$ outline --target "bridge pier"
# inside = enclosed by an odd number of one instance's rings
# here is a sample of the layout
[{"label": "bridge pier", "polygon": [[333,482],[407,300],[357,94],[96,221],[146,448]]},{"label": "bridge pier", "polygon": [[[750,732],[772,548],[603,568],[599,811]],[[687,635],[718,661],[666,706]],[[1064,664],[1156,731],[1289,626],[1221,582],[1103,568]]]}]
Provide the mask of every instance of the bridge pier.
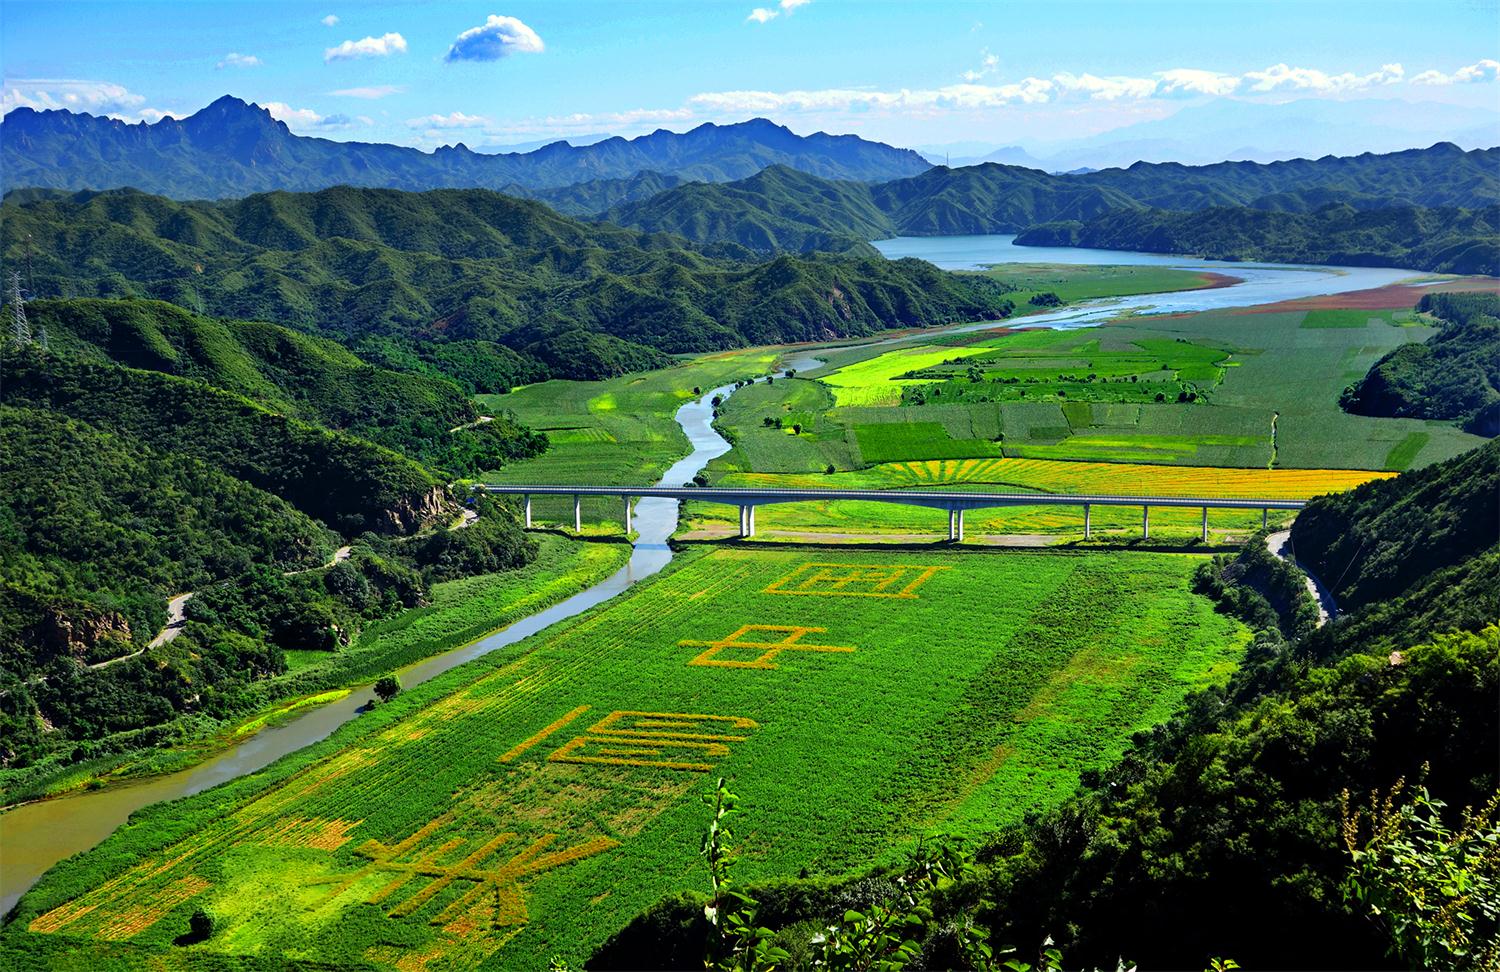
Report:
[{"label": "bridge pier", "polygon": [[631,496],[624,496],[624,530],[627,537],[633,531],[632,518],[632,511]]},{"label": "bridge pier", "polygon": [[755,507],[751,505],[740,505],[740,512],[739,535],[741,539],[753,538],[755,531]]},{"label": "bridge pier", "polygon": [[1263,508],[1262,513],[1262,530],[1266,529],[1268,525],[1268,518],[1269,508]]},{"label": "bridge pier", "polygon": [[1201,536],[1202,541],[1206,543],[1208,539],[1208,506],[1203,506],[1202,511]]},{"label": "bridge pier", "polygon": [[574,529],[576,534],[581,534],[581,495],[574,493]]},{"label": "bridge pier", "polygon": [[948,538],[950,542],[962,542],[964,538],[964,511],[960,509],[949,509],[949,523]]},{"label": "bridge pier", "polygon": [[1149,539],[1149,506],[1143,506],[1143,539]]},{"label": "bridge pier", "polygon": [[1087,540],[1091,538],[1091,504],[1084,503],[1083,507],[1084,517],[1084,539]]},{"label": "bridge pier", "polygon": [[532,499],[530,494],[524,495],[524,521],[525,529],[531,529],[533,525],[532,518]]}]

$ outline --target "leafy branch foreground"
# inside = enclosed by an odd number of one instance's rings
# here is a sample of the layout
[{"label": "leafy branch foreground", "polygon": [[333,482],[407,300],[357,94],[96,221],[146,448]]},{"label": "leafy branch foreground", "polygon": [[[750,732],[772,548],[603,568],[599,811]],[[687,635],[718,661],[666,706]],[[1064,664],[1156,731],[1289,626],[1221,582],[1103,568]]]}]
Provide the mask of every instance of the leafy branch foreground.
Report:
[{"label": "leafy branch foreground", "polygon": [[[825,969],[892,972],[910,967],[941,967],[1012,972],[1061,972],[1063,957],[1049,936],[1041,945],[1034,963],[1010,956],[997,963],[986,931],[975,923],[969,910],[947,920],[937,919],[936,899],[956,892],[958,883],[972,871],[972,863],[959,847],[948,844],[919,844],[903,870],[887,882],[885,888],[860,909],[851,908],[811,932],[806,941],[807,953],[795,957],[774,931],[758,923],[758,905],[752,895],[734,883],[732,869],[735,858],[728,818],[737,811],[737,799],[722,777],[706,800],[714,810],[700,851],[708,866],[712,892],[703,912],[710,928],[703,965],[716,972],[770,972],[784,965]],[[1233,960],[1213,959],[1211,972],[1228,972],[1239,967]],[[1120,960],[1117,972],[1134,972],[1135,964]],[[1014,956],[1015,949],[1003,949],[999,955]]]}]

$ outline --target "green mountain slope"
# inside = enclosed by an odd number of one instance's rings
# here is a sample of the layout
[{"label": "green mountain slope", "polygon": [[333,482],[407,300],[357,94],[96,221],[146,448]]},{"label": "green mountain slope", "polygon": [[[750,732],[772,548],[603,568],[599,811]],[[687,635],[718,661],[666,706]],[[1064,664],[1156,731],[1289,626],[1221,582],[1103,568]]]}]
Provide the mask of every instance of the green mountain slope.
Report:
[{"label": "green mountain slope", "polygon": [[1417,309],[1436,315],[1440,323],[1439,332],[1425,343],[1402,346],[1381,358],[1359,382],[1347,389],[1340,404],[1355,414],[1383,416],[1406,416],[1445,420],[1466,419],[1465,429],[1486,436],[1500,435],[1500,296],[1493,294],[1437,294],[1424,295]]},{"label": "green mountain slope", "polygon": [[536,203],[481,190],[412,193],[343,187],[309,195],[274,193],[227,203],[181,203],[129,191],[62,195],[31,193],[8,196],[1,212],[5,260],[21,262],[30,244],[37,293],[156,297],[226,317],[273,320],[353,341],[368,337],[496,341],[537,362],[565,335],[586,359],[553,374],[593,375],[612,357],[659,363],[657,352],[716,350],[753,342],[806,340],[963,319],[995,318],[1007,313],[1003,286],[981,279],[940,273],[914,260],[786,258],[766,263],[706,255],[677,238],[568,219]]},{"label": "green mountain slope", "polygon": [[192,379],[253,399],[279,412],[336,430],[349,432],[457,475],[466,475],[540,453],[546,442],[502,413],[481,424],[470,395],[451,380],[432,375],[409,374],[370,365],[336,342],[262,322],[226,321],[201,316],[162,301],[87,299],[33,301],[26,310],[34,328],[45,328],[54,349],[72,353],[82,360],[107,361]]},{"label": "green mountain slope", "polygon": [[[164,622],[164,596],[236,575],[257,562],[289,569],[325,562],[335,547],[333,534],[282,499],[232,477],[206,462],[166,455],[53,412],[0,405],[0,476],[7,485],[0,503],[0,584],[40,602],[32,611],[0,609],[0,637],[15,672],[29,674],[69,641],[86,655],[106,641],[144,641]],[[97,619],[117,616],[124,623],[103,623]]]},{"label": "green mountain slope", "polygon": [[691,183],[607,210],[601,217],[609,222],[646,231],[671,233],[702,242],[729,241],[757,251],[790,251],[795,252],[860,250],[867,240],[893,236],[894,223],[875,203],[869,185],[820,179],[783,166],[772,166],[743,181],[726,184]]},{"label": "green mountain slope", "polygon": [[152,449],[191,457],[274,495],[348,535],[368,530],[406,532],[417,528],[442,511],[442,490],[432,475],[414,461],[353,436],[335,432],[274,412],[241,396],[193,380],[110,364],[91,363],[37,350],[10,354],[4,364],[3,404],[54,412],[130,439]]},{"label": "green mountain slope", "polygon": [[1191,212],[1170,212],[1162,210],[1117,210],[1086,221],[1051,222],[1029,228],[1015,238],[1018,245],[1069,246],[1191,254],[1214,259],[1366,266],[1393,266],[1447,273],[1500,274],[1500,205],[1474,210],[1398,208],[1360,211],[1341,203],[1308,214],[1267,212],[1248,208],[1217,208]]},{"label": "green mountain slope", "polygon": [[1408,207],[1484,207],[1500,201],[1500,149],[1465,151],[1441,143],[1425,150],[1261,164],[1244,162],[1192,167],[1174,163],[1148,164],[1075,175],[1052,175],[1035,169],[991,163],[959,168],[935,167],[917,175],[876,184],[839,182],[769,169],[752,178],[729,184],[676,186],[646,200],[612,209],[606,217],[622,225],[680,234],[700,243],[729,240],[754,247],[793,250],[851,248],[858,242],[895,235],[913,236],[1016,233],[1038,224],[1060,221],[1089,222],[1117,210],[1156,209],[1187,211],[1232,207],[1304,213],[1339,203],[1362,210]]}]

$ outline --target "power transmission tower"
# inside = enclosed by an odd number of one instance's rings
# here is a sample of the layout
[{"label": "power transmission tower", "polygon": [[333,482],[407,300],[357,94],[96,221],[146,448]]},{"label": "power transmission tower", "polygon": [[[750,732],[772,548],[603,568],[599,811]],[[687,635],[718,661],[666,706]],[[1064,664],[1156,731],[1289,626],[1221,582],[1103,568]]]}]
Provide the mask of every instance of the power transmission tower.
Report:
[{"label": "power transmission tower", "polygon": [[12,336],[17,344],[22,345],[31,343],[32,335],[30,327],[24,308],[24,298],[22,294],[20,273],[13,271],[11,275],[9,294],[9,299],[11,306],[12,328]]}]

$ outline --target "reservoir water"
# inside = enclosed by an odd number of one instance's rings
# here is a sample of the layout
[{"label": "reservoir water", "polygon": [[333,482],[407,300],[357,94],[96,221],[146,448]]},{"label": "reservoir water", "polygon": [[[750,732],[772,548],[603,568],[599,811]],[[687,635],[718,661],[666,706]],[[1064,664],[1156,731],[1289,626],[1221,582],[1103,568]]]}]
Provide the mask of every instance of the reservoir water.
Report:
[{"label": "reservoir water", "polygon": [[[0,916],[8,913],[22,894],[50,867],[101,842],[140,808],[190,795],[264,768],[283,756],[321,740],[357,715],[374,697],[367,688],[254,735],[194,767],[165,776],[18,806],[0,814]],[[1164,313],[1241,306],[1380,287],[1419,275],[1410,270],[1226,263],[1166,255],[1066,248],[1016,247],[1013,235],[891,239],[874,243],[888,258],[921,257],[947,269],[968,270],[999,263],[1044,263],[1156,265],[1229,274],[1243,281],[1228,287],[1098,301],[1023,318],[1026,326],[1075,327],[1092,325],[1126,310]],[[607,601],[635,583],[660,571],[673,557],[667,541],[677,526],[677,500],[648,499],[639,501],[634,515],[638,537],[627,565],[597,585],[478,641],[400,670],[402,684],[411,687],[498,648],[509,645]],[[731,447],[712,427],[712,397],[732,393],[734,387],[725,385],[681,407],[676,416],[692,450],[662,476],[661,485],[680,485]],[[818,360],[805,353],[784,366],[804,372],[817,368]],[[945,328],[951,332],[999,327],[994,321]],[[919,339],[921,335],[872,340],[866,344],[884,344]]]}]

